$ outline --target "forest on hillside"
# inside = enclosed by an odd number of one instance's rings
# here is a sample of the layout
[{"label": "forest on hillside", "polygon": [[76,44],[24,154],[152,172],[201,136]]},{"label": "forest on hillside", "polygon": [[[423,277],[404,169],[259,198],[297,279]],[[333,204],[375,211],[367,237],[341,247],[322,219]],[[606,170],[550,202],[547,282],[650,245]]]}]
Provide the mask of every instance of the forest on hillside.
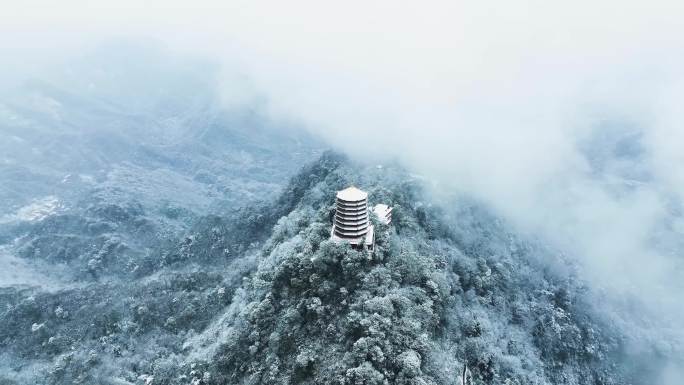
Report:
[{"label": "forest on hillside", "polygon": [[[146,253],[133,253],[130,246],[112,241],[111,229],[130,229],[138,234],[150,225],[142,208],[110,205],[103,209],[104,224],[60,214],[43,219],[16,242],[16,251],[22,259],[69,266],[84,276],[80,283],[48,292],[25,286],[1,289],[0,335],[3,383],[71,384],[75,383],[130,384],[453,384],[467,365],[475,384],[640,384],[659,371],[656,348],[633,356],[629,349],[635,337],[611,326],[611,320],[598,310],[596,296],[573,273],[573,265],[559,252],[517,234],[484,207],[466,196],[454,197],[449,202],[433,203],[422,182],[395,165],[373,166],[353,161],[330,151],[292,178],[277,198],[261,201],[222,215],[201,215],[182,237],[146,247]],[[390,227],[376,221],[377,245],[373,254],[328,240],[335,192],[351,184],[365,186],[371,202],[386,202],[395,208]],[[64,231],[81,232],[87,229],[105,239],[101,246],[64,240]]]}]

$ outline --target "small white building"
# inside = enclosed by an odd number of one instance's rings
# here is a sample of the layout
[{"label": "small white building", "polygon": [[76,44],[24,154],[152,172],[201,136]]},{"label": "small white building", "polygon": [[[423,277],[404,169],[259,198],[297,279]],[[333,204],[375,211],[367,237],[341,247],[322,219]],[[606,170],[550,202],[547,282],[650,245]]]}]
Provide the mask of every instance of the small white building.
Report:
[{"label": "small white building", "polygon": [[386,225],[391,224],[392,218],[392,210],[394,209],[385,204],[378,204],[374,206],[373,211],[376,216],[380,222]]}]

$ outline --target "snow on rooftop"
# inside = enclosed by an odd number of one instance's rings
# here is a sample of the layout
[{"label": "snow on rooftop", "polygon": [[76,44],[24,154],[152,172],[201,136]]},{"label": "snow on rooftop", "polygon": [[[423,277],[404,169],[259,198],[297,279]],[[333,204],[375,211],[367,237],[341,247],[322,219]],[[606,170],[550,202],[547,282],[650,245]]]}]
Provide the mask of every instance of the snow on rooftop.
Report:
[{"label": "snow on rooftop", "polygon": [[379,213],[384,213],[388,211],[390,209],[388,205],[384,204],[378,204],[374,206],[374,211],[378,212]]},{"label": "snow on rooftop", "polygon": [[351,186],[347,188],[338,192],[336,197],[341,200],[348,201],[359,201],[367,199],[367,193],[361,190],[354,186]]},{"label": "snow on rooftop", "polygon": [[378,204],[373,207],[373,211],[380,221],[386,224],[390,224],[391,222],[391,216],[392,208],[385,204]]}]

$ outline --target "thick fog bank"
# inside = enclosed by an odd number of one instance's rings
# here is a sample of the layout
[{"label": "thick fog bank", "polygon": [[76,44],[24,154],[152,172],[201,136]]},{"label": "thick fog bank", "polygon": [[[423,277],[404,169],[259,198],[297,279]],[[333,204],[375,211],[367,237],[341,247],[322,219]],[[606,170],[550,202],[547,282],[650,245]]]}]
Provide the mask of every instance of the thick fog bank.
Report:
[{"label": "thick fog bank", "polygon": [[638,324],[643,333],[662,337],[674,346],[682,346],[684,317],[683,217],[684,179],[684,117],[677,106],[683,92],[684,46],[674,37],[683,34],[679,21],[684,14],[681,4],[660,1],[645,7],[629,2],[606,1],[598,3],[578,2],[564,6],[535,3],[492,5],[471,2],[449,3],[434,2],[416,7],[380,3],[361,9],[357,3],[331,8],[307,3],[305,8],[241,6],[234,24],[222,30],[241,50],[225,50],[223,96],[228,106],[258,104],[273,116],[298,121],[326,139],[333,146],[365,160],[398,159],[410,169],[437,183],[437,194],[466,193],[485,201],[525,231],[546,240],[579,264],[583,278],[612,302],[600,305],[624,324]]}]

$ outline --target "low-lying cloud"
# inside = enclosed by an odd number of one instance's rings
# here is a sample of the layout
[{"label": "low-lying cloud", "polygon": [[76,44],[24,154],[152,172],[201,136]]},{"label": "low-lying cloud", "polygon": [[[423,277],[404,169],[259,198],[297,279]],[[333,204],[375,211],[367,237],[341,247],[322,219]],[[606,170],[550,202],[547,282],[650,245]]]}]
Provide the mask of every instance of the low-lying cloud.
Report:
[{"label": "low-lying cloud", "polygon": [[347,152],[360,156],[397,157],[418,172],[439,180],[443,186],[474,194],[502,212],[526,230],[543,235],[583,262],[587,279],[615,294],[636,296],[677,323],[683,322],[681,238],[684,234],[681,202],[684,197],[684,117],[678,106],[683,94],[684,45],[676,38],[684,33],[679,21],[684,14],[681,4],[663,1],[646,6],[632,2],[601,2],[488,4],[470,1],[404,5],[387,2],[338,6],[311,4],[270,9],[247,7],[227,34],[245,50],[226,51],[227,74],[235,74],[234,65],[244,71],[243,83],[228,75],[223,93],[230,104],[248,103],[265,94],[263,107],[275,116],[296,119]]}]

